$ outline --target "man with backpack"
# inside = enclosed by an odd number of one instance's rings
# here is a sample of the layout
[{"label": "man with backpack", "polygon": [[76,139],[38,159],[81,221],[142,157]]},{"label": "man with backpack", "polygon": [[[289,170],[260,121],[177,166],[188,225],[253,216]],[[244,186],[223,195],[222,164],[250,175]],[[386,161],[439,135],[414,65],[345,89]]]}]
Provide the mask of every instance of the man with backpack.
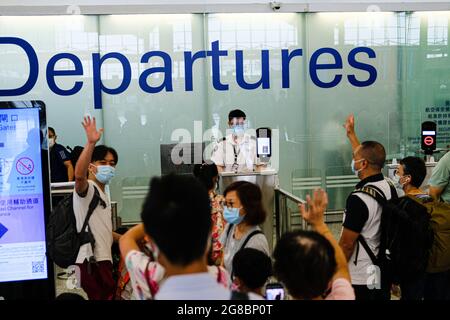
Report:
[{"label": "man with backpack", "polygon": [[[412,298],[430,300],[446,300],[450,299],[450,204],[433,198],[433,192],[430,197],[423,191],[419,189],[426,175],[426,167],[423,159],[412,157],[408,157],[401,160],[398,170],[396,174],[398,182],[409,197],[425,208],[429,216],[428,224],[425,226],[425,222],[420,223],[417,219],[414,220],[415,229],[412,231],[411,240],[403,251],[410,257],[426,250],[426,254],[422,254],[425,260],[415,281],[413,280],[403,285],[400,283],[402,294],[402,298],[411,298],[411,294],[415,294]],[[421,235],[425,232],[425,227],[431,229],[433,238],[426,242],[426,235]],[[410,274],[415,265],[408,261],[404,271]],[[408,216],[411,216],[412,210],[408,210]],[[417,244],[410,242],[415,240]],[[431,181],[429,185],[434,185]],[[411,292],[412,288],[416,292]],[[418,216],[415,210],[415,216]]]},{"label": "man with backpack", "polygon": [[[348,261],[353,287],[355,291],[356,300],[388,300],[390,296],[390,286],[387,282],[387,276],[378,260],[378,256],[383,254],[380,244],[380,225],[383,208],[373,197],[362,192],[354,192],[347,198],[344,218],[343,229],[340,240],[340,244]],[[384,147],[380,143],[373,141],[366,141],[360,144],[354,130],[354,119],[352,114],[347,120],[345,126],[353,150],[352,171],[361,180],[356,186],[357,190],[369,185],[379,191],[387,201],[397,194],[395,189],[384,177],[381,171],[384,165],[386,155]]]},{"label": "man with backpack", "polygon": [[402,300],[420,300],[423,298],[426,275],[426,270],[429,259],[431,247],[433,243],[433,231],[431,227],[432,210],[428,211],[425,204],[434,201],[420,188],[426,176],[426,167],[425,163],[421,158],[415,157],[407,157],[402,159],[394,175],[394,181],[397,188],[404,190],[405,196],[390,204],[391,206],[389,224],[385,233],[385,237],[390,246],[392,277],[393,282],[400,285]]},{"label": "man with backpack", "polygon": [[73,210],[76,220],[77,232],[89,230],[90,241],[81,246],[76,259],[76,264],[80,267],[81,281],[81,286],[91,300],[108,300],[113,298],[115,287],[112,270],[112,257],[111,248],[113,241],[118,241],[120,235],[113,232],[111,216],[111,204],[105,192],[105,187],[114,176],[116,166],[118,159],[117,151],[104,145],[95,146],[101,137],[103,129],[97,130],[95,118],[85,117],[82,124],[86,134],[87,142],[79,158],[75,168],[75,191],[73,195]]}]

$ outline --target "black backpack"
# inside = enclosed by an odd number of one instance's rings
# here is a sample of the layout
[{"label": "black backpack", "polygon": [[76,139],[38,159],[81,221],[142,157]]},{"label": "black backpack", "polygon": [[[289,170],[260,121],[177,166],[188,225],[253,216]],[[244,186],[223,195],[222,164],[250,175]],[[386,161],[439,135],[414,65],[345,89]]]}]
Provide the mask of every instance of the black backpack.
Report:
[{"label": "black backpack", "polygon": [[354,191],[353,193],[363,193],[368,195],[375,199],[382,207],[382,214],[380,224],[380,244],[378,257],[371,251],[364,238],[360,234],[358,241],[364,248],[369,255],[374,264],[380,267],[382,284],[389,286],[393,283],[398,284],[402,281],[412,280],[425,272],[427,266],[430,250],[433,243],[433,232],[430,225],[430,215],[426,207],[407,196],[398,198],[395,188],[389,180],[386,180],[390,186],[392,197],[389,201],[380,189],[372,185],[367,185]]},{"label": "black backpack", "polygon": [[99,203],[105,208],[106,204],[101,198],[98,190],[94,185],[94,195],[89,205],[88,211],[82,227],[81,232],[77,232],[76,221],[73,206],[73,194],[68,195],[62,199],[52,211],[50,215],[47,227],[47,253],[50,259],[54,261],[59,267],[64,268],[74,265],[81,246],[87,243],[91,243],[92,251],[94,253],[95,240],[88,224],[90,218],[93,212]]}]

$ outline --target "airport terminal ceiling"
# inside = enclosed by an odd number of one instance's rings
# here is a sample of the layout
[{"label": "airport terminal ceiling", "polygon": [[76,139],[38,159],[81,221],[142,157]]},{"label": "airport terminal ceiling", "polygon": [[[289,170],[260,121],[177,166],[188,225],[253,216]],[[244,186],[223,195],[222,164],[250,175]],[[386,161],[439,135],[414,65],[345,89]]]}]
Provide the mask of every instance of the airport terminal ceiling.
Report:
[{"label": "airport terminal ceiling", "polygon": [[[37,65],[31,64],[22,47],[0,41],[0,90],[19,88],[29,79],[33,68],[37,68],[36,83],[27,93],[16,96],[2,96],[0,100],[43,100],[47,106],[48,124],[56,129],[59,143],[73,147],[85,143],[80,121],[85,114],[95,115],[105,130],[103,142],[116,148],[119,154],[118,173],[111,186],[112,198],[119,203],[119,213],[125,223],[139,220],[140,208],[150,176],[161,174],[160,144],[177,143],[181,132],[189,133],[192,142],[200,142],[209,128],[224,132],[227,128],[227,114],[232,109],[241,107],[247,114],[250,128],[270,127],[278,132],[279,174],[281,187],[303,197],[305,190],[296,190],[297,179],[350,175],[351,149],[342,126],[348,113],[355,113],[357,132],[361,140],[374,139],[384,144],[389,159],[418,154],[420,147],[420,123],[430,120],[437,123],[439,149],[450,144],[449,11],[436,12],[280,13],[247,14],[93,15],[0,17],[0,39],[19,38],[29,43],[36,55]],[[216,58],[221,61],[215,68],[211,56],[199,59],[192,65],[193,90],[186,90],[186,52],[194,53],[211,51],[213,43],[228,54]],[[112,52],[122,55],[129,63],[129,84],[121,93],[112,91],[124,84],[124,62],[114,58],[104,60],[95,79],[96,53],[99,59]],[[343,208],[347,188],[336,188],[330,191],[330,206],[335,209]],[[168,78],[173,89],[148,92],[141,88],[161,86]],[[142,61],[147,52],[163,52],[170,56],[170,67],[161,55]],[[55,62],[49,76],[49,64],[53,56],[63,53],[71,54],[72,59],[63,58]],[[368,86],[354,86],[351,80],[368,81],[373,75],[370,71],[376,70],[376,78]],[[291,53],[302,49],[302,54],[291,58],[287,68],[283,49]],[[324,48],[329,48],[314,58],[321,68],[310,69],[314,54]],[[101,108],[95,108],[96,86],[100,88]],[[77,82],[82,84],[78,91],[68,96],[60,93],[74,88]],[[322,83],[336,83],[328,88],[316,84],[314,76]],[[355,48],[367,48],[366,52],[360,52],[350,59]],[[60,92],[52,90],[50,77]],[[286,72],[289,72],[289,86],[285,86]],[[236,67],[237,57],[242,65],[240,71]],[[216,78],[228,89],[221,90]],[[146,70],[154,70],[144,77]]]}]

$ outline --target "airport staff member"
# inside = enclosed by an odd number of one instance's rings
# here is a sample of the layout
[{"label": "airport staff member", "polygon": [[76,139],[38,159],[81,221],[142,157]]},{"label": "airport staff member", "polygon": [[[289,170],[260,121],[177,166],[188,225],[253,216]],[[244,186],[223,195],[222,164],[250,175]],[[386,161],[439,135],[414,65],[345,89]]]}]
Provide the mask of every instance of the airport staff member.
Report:
[{"label": "airport staff member", "polygon": [[56,142],[57,136],[55,131],[52,127],[48,127],[49,154],[50,158],[50,162],[51,182],[66,182],[74,180],[74,169],[68,152],[65,147],[57,143]]},{"label": "airport staff member", "polygon": [[241,110],[237,109],[229,112],[228,119],[228,124],[232,132],[216,145],[212,153],[211,159],[217,166],[219,172],[225,171],[244,172],[252,172],[257,162],[256,147],[256,142],[255,138],[246,133],[244,125],[246,118],[246,114]]}]

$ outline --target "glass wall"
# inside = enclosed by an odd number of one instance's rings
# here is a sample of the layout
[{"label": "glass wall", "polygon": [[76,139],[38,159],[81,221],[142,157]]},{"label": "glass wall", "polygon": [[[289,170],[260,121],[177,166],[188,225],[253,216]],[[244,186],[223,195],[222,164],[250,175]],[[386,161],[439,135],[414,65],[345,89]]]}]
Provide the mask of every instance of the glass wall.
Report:
[{"label": "glass wall", "polygon": [[[125,223],[137,221],[150,177],[161,174],[160,145],[180,142],[180,132],[188,133],[195,142],[201,142],[206,129],[213,128],[226,132],[228,110],[241,107],[247,114],[252,128],[267,126],[278,130],[277,155],[281,187],[302,197],[315,186],[322,186],[330,192],[330,208],[342,209],[346,196],[356,181],[350,170],[351,150],[342,126],[348,113],[355,113],[357,132],[361,140],[379,140],[386,148],[389,159],[418,154],[421,121],[434,120],[438,125],[438,148],[450,145],[450,69],[448,36],[450,12],[394,12],[356,13],[130,15],[26,17],[0,17],[0,37],[19,37],[29,42],[36,52],[39,62],[39,78],[33,89],[24,96],[1,97],[2,100],[42,100],[47,104],[48,124],[56,129],[61,145],[84,145],[85,139],[80,122],[84,114],[95,115],[105,129],[103,142],[116,148],[119,154],[117,174],[111,185],[112,198],[119,203],[119,214]],[[112,52],[121,53],[130,63],[131,80],[126,90],[119,94],[101,93],[102,109],[94,109],[94,52],[103,57]],[[46,66],[53,55],[64,52],[71,53],[81,59],[84,75],[58,78],[55,83],[62,89],[72,88],[75,80],[84,82],[77,95],[58,96],[49,89],[46,78]],[[2,44],[0,48],[0,89],[16,88],[25,82],[29,72],[27,59],[20,47]],[[104,88],[118,88],[124,81],[124,66],[119,60],[113,58],[104,60],[101,69],[101,80]],[[372,75],[366,70],[356,67],[351,58],[357,46],[372,49],[376,56],[371,58],[367,51],[356,54],[357,61],[376,68],[376,80],[372,85],[357,87],[351,81],[365,82]],[[343,67],[311,70],[311,61],[317,58],[317,64],[336,64],[340,56]],[[67,59],[58,61],[57,70],[72,70],[75,66]],[[329,88],[320,87],[311,78],[316,76],[321,83],[331,83],[340,77],[339,83]],[[162,53],[148,56],[147,52],[165,52],[170,58],[170,63]],[[151,67],[161,71],[142,76]],[[224,51],[216,57],[211,53],[215,50]],[[287,66],[285,54],[291,54]],[[326,52],[318,55],[324,47]]]}]

